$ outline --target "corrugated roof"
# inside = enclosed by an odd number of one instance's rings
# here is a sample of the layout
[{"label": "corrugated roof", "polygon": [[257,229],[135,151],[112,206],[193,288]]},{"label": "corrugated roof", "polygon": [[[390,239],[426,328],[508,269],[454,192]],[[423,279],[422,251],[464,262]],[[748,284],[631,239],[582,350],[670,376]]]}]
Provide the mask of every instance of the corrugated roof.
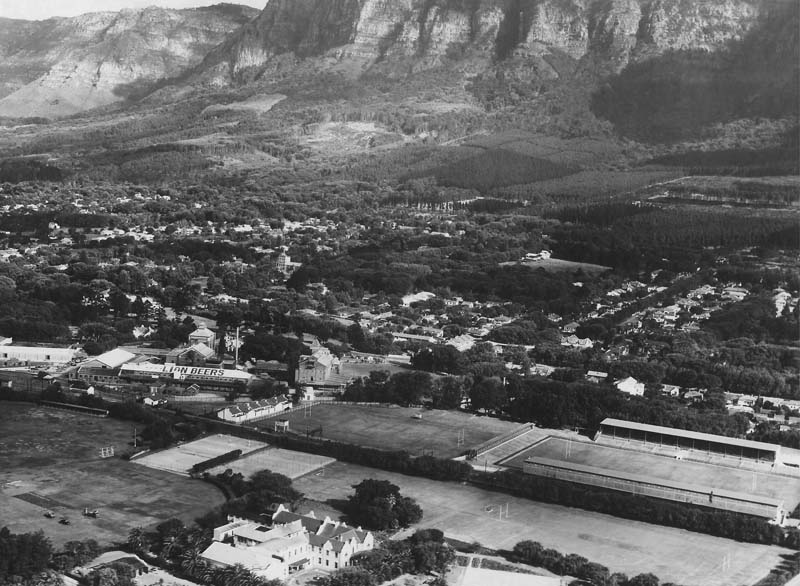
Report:
[{"label": "corrugated roof", "polygon": [[679,429],[633,422],[611,418],[606,418],[601,422],[601,426],[612,426],[621,428],[681,437],[698,440],[730,445],[734,446],[778,453],[781,450],[779,445],[755,441]]},{"label": "corrugated roof", "polygon": [[670,488],[708,494],[712,492],[714,496],[727,498],[764,505],[778,507],[783,505],[784,501],[761,495],[754,495],[688,483],[680,482],[650,475],[634,474],[610,469],[540,457],[533,457],[526,459],[526,463],[538,464],[561,469],[600,475],[616,479],[658,485]]},{"label": "corrugated roof", "polygon": [[268,568],[270,564],[269,558],[249,548],[237,548],[218,542],[212,542],[211,545],[200,555],[204,558],[223,565],[230,566],[240,564],[252,571],[257,570],[264,570]]},{"label": "corrugated roof", "polygon": [[97,356],[93,359],[100,362],[110,368],[116,368],[133,359],[135,355],[119,348],[109,351]]}]

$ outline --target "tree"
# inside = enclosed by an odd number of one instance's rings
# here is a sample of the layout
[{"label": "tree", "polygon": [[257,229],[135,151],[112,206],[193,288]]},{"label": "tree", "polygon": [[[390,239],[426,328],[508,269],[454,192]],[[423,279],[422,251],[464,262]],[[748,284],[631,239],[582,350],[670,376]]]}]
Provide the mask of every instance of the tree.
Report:
[{"label": "tree", "polygon": [[399,403],[403,405],[411,405],[420,404],[423,398],[429,396],[433,385],[431,375],[425,372],[413,371],[395,373],[389,380],[387,396],[387,400]]},{"label": "tree", "polygon": [[319,582],[320,586],[375,586],[376,582],[372,575],[368,570],[362,568],[354,567],[339,570],[324,578]]},{"label": "tree", "polygon": [[149,548],[149,540],[143,528],[141,527],[135,527],[130,531],[126,542],[129,548],[138,553],[147,551]]},{"label": "tree", "polygon": [[657,576],[656,576],[651,573],[645,574],[640,574],[629,579],[626,586],[659,586],[660,582]]},{"label": "tree", "polygon": [[502,381],[493,377],[483,379],[475,383],[470,391],[470,399],[471,407],[476,410],[485,409],[483,410],[496,412],[503,409],[507,401],[507,394]]},{"label": "tree", "polygon": [[51,544],[42,531],[33,533],[13,534],[6,526],[0,529],[0,579],[16,575],[27,578],[44,570],[51,558],[52,552]]},{"label": "tree", "polygon": [[13,300],[15,296],[16,290],[16,285],[13,279],[5,276],[0,276],[0,302],[7,302]]},{"label": "tree", "polygon": [[464,385],[461,379],[454,377],[445,377],[438,380],[431,390],[431,395],[433,407],[440,409],[456,409],[460,406],[464,396]]},{"label": "tree", "polygon": [[413,499],[401,495],[398,486],[384,480],[367,479],[354,486],[355,492],[349,499],[348,513],[353,521],[366,527],[377,530],[394,529],[401,527],[406,527],[422,519],[422,510]]},{"label": "tree", "polygon": [[464,356],[455,347],[448,345],[436,345],[421,350],[412,356],[411,363],[412,367],[418,370],[423,370],[431,372],[445,372],[451,374],[463,374],[466,368],[466,362]]}]

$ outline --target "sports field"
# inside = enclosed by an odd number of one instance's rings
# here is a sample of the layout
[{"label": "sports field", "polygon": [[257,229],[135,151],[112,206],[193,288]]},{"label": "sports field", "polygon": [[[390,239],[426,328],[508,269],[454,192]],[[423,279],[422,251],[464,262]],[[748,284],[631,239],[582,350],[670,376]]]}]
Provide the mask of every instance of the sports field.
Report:
[{"label": "sports field", "polygon": [[519,424],[507,422],[492,418],[451,411],[395,407],[369,406],[341,404],[320,404],[307,409],[301,408],[289,414],[281,414],[257,423],[260,427],[273,429],[275,419],[289,419],[290,430],[304,435],[307,431],[321,428],[323,438],[387,450],[405,450],[413,454],[427,453],[446,458],[458,456],[467,450],[493,438],[517,428]]},{"label": "sports field", "polygon": [[[225,501],[221,492],[209,484],[126,462],[117,457],[104,459],[99,456],[99,447],[114,447],[118,454],[128,448],[133,436],[133,424],[110,419],[99,419],[80,414],[39,407],[31,404],[0,402],[0,525],[8,526],[12,532],[27,532],[41,529],[57,546],[69,540],[93,538],[103,545],[125,540],[131,529],[139,526],[150,528],[168,518],[179,517],[187,523]],[[99,516],[96,520],[82,516],[83,508],[98,509]],[[72,522],[68,526],[59,524],[60,517],[66,517]],[[46,510],[53,510],[56,519],[44,518]]]},{"label": "sports field", "polygon": [[530,539],[564,553],[575,553],[606,566],[613,572],[623,572],[629,575],[652,572],[664,582],[672,582],[686,586],[749,586],[761,579],[781,561],[781,554],[791,553],[788,549],[743,543],[687,531],[623,519],[591,512],[532,501],[457,483],[444,483],[337,462],[325,468],[324,475],[308,475],[294,480],[294,486],[310,499],[333,503],[352,494],[352,486],[365,478],[385,479],[399,486],[402,493],[417,500],[425,514],[418,527],[438,527],[447,535],[469,543],[476,541],[492,549],[511,549],[519,541]]},{"label": "sports field", "polygon": [[160,451],[135,459],[134,462],[151,468],[175,473],[188,475],[188,471],[196,464],[238,449],[244,454],[266,447],[265,443],[226,435],[216,434]]},{"label": "sports field", "polygon": [[237,460],[209,470],[213,474],[221,473],[230,468],[235,473],[240,473],[245,477],[249,477],[254,473],[266,469],[286,476],[293,479],[317,471],[337,460],[322,456],[278,448],[268,447],[243,456]]},{"label": "sports field", "polygon": [[787,510],[791,511],[800,501],[800,478],[783,476],[772,473],[766,468],[759,472],[720,465],[676,459],[649,453],[580,441],[572,441],[562,438],[550,437],[503,463],[507,466],[521,468],[525,458],[535,456],[610,469],[633,474],[641,474],[704,487],[783,499]]}]

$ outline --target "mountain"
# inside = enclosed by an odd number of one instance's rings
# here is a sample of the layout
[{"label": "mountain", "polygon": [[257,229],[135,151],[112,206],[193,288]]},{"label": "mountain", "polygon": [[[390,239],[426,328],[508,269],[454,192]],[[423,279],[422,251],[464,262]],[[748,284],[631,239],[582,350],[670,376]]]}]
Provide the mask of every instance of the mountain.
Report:
[{"label": "mountain", "polygon": [[176,76],[202,61],[208,52],[241,26],[259,14],[250,7],[221,3],[212,7],[182,10],[169,10],[153,7],[138,10],[92,13],[70,18],[53,18],[42,21],[0,19],[0,116],[52,117],[68,115],[142,94],[159,80]]},{"label": "mountain", "polygon": [[[796,169],[799,95],[800,8],[796,0],[270,0],[261,12],[230,6],[192,11],[146,11],[84,16],[84,24],[61,19],[39,23],[0,23],[0,70],[9,94],[0,101],[0,114],[52,116],[117,101],[119,105],[49,122],[8,120],[0,129],[0,157],[12,157],[28,176],[33,161],[58,168],[64,174],[103,180],[164,181],[179,177],[212,181],[244,181],[255,175],[286,186],[298,176],[344,176],[376,181],[391,177],[400,181],[423,179],[459,168],[458,161],[483,161],[494,169],[509,151],[573,169],[616,171],[650,161],[682,161],[687,153],[721,152],[718,157],[699,157],[733,167],[779,155],[775,169]],[[182,39],[173,52],[151,49],[164,46],[164,39]],[[47,27],[69,27],[72,33],[48,33]]]},{"label": "mountain", "polygon": [[[516,127],[562,135],[615,133],[639,140],[670,141],[706,134],[705,125],[723,124],[739,119],[797,117],[797,97],[798,29],[800,25],[796,0],[484,0],[271,0],[260,14],[212,51],[198,70],[203,81],[217,87],[242,87],[257,81],[272,83],[330,74],[363,82],[379,79],[395,81],[394,91],[432,93],[442,84],[456,101],[480,106],[494,118],[501,109]],[[659,111],[656,122],[648,121],[648,99]],[[726,102],[719,115],[701,114],[714,109],[714,100]],[[383,82],[378,99],[392,101]],[[690,115],[696,106],[701,115]]]},{"label": "mountain", "polygon": [[267,66],[276,57],[290,53],[299,58],[326,57],[332,64],[359,63],[364,70],[384,64],[407,65],[412,58],[414,70],[441,65],[446,59],[476,52],[486,63],[518,55],[535,56],[557,52],[573,60],[592,59],[595,64],[610,65],[617,71],[633,60],[639,60],[671,50],[684,48],[716,50],[732,39],[741,38],[757,21],[759,16],[773,0],[543,0],[271,0],[256,19],[246,25],[210,56],[206,63],[234,79]]}]

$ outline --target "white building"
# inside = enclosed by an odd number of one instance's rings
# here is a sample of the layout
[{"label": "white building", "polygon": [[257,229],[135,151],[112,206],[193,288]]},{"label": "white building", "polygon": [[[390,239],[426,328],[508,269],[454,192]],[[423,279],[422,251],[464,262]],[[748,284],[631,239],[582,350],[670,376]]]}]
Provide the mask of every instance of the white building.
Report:
[{"label": "white building", "polygon": [[285,411],[291,407],[291,404],[287,397],[282,395],[267,399],[235,404],[217,412],[217,417],[222,420],[237,423],[241,423],[268,416]]},{"label": "white building", "polygon": [[636,396],[644,396],[645,384],[637,381],[634,377],[628,377],[617,381],[615,383],[616,388],[622,392]]},{"label": "white building", "polygon": [[0,361],[6,361],[39,364],[66,364],[85,355],[82,349],[74,348],[16,346],[3,344],[0,348]]},{"label": "white building", "polygon": [[349,526],[345,523],[333,521],[328,517],[317,519],[313,512],[303,515],[293,513],[282,505],[273,513],[271,526],[242,519],[234,519],[229,523],[214,530],[214,543],[201,554],[212,566],[223,567],[240,564],[260,576],[270,579],[285,579],[291,572],[310,567],[316,567],[334,570],[350,566],[351,557],[359,552],[370,550],[374,547],[374,537],[370,532]]}]

